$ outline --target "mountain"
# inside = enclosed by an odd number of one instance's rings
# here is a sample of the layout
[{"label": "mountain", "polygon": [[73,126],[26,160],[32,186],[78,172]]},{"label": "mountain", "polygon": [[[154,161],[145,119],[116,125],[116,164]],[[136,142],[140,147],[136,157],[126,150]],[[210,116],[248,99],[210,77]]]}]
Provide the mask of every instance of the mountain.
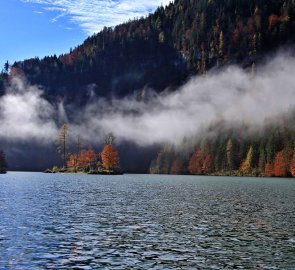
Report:
[{"label": "mountain", "polygon": [[[113,28],[105,28],[100,32],[86,39],[83,44],[71,50],[68,54],[49,56],[42,59],[35,58],[17,62],[11,65],[5,64],[4,69],[0,76],[0,96],[4,94],[4,90],[14,76],[23,76],[31,85],[41,85],[46,99],[56,105],[57,101],[62,100],[70,120],[76,124],[73,120],[84,104],[89,104],[93,96],[102,97],[106,100],[116,97],[116,101],[128,96],[131,100],[140,101],[150,89],[158,93],[175,91],[194,75],[206,74],[209,70],[221,68],[231,64],[255,71],[255,67],[274,51],[283,46],[294,48],[295,36],[295,0],[176,0],[165,7],[159,7],[153,14],[121,24]],[[133,142],[126,141],[120,145],[122,166],[126,172],[147,172],[149,168],[151,173],[218,174],[275,176],[295,176],[295,133],[294,112],[290,115],[275,119],[271,124],[252,132],[250,127],[243,123],[233,128],[226,129],[227,124],[208,123],[210,130],[214,133],[214,137],[185,138],[182,144],[177,146],[166,144],[162,146],[157,145],[142,147]],[[54,146],[28,144],[22,141],[16,143],[3,141],[11,169],[28,170],[43,169],[59,159],[55,152]],[[122,113],[140,115],[136,110],[126,113],[123,109]],[[92,113],[89,118],[104,115]]]},{"label": "mountain", "polygon": [[[167,88],[173,89],[182,84],[190,75],[201,74],[214,67],[219,67],[233,63],[239,64],[245,67],[250,67],[258,61],[261,56],[283,44],[293,43],[295,36],[295,2],[291,0],[271,0],[267,1],[259,0],[177,0],[165,7],[159,7],[156,11],[145,18],[136,19],[112,28],[105,28],[100,32],[86,39],[84,43],[64,55],[46,57],[42,59],[36,58],[14,63],[10,71],[10,77],[22,73],[30,83],[42,85],[48,98],[53,100],[61,97],[68,103],[76,101],[83,103],[94,93],[99,96],[109,97],[114,95],[120,97],[132,94],[139,95],[143,88],[148,87],[160,92]],[[8,76],[5,72],[0,75],[0,91],[3,87]]]}]

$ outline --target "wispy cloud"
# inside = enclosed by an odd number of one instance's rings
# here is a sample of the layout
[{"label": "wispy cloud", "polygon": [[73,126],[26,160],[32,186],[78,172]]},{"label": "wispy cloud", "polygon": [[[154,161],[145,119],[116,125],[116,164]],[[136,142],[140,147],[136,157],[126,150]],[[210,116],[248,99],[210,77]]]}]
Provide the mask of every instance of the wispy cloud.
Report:
[{"label": "wispy cloud", "polygon": [[134,18],[144,16],[153,11],[160,5],[165,5],[173,1],[171,0],[135,0],[137,1],[129,0],[21,0],[26,3],[32,3],[41,5],[44,10],[57,12],[59,14],[52,19],[53,22],[66,15],[70,18],[70,22],[79,25],[89,36],[97,32],[105,26],[114,26],[116,25]]}]

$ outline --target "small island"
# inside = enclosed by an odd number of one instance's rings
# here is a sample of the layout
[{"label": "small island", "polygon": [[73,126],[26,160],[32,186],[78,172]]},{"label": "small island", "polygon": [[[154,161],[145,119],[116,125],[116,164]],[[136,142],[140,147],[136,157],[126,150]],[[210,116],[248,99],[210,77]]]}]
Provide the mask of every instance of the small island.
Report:
[{"label": "small island", "polygon": [[[86,150],[83,146],[82,139],[78,136],[77,140],[75,144],[71,144],[69,138],[69,128],[68,124],[64,124],[61,128],[59,135],[56,141],[56,145],[58,153],[60,153],[63,161],[63,166],[61,167],[55,166],[51,169],[47,169],[44,173],[84,173],[89,174],[112,175],[119,175],[124,174],[120,168],[119,163],[119,154],[117,150],[114,145],[115,138],[113,134],[109,133],[105,138],[105,145],[103,149],[98,155],[90,145]],[[67,150],[72,147],[71,151]]]}]

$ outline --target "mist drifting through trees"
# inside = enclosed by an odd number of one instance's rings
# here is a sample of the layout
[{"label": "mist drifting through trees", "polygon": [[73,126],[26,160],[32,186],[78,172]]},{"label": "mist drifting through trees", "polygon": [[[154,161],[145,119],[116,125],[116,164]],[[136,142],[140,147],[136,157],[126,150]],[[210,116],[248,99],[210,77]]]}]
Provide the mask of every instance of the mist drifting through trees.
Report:
[{"label": "mist drifting through trees", "polygon": [[220,130],[212,127],[210,132],[206,134],[210,125],[216,126],[221,125],[225,129],[243,124],[247,126],[243,133],[259,132],[267,119],[271,118],[281,114],[291,112],[295,102],[294,80],[295,68],[295,59],[291,54],[281,53],[273,59],[270,59],[264,66],[258,66],[255,74],[234,66],[227,67],[222,72],[208,73],[206,77],[201,76],[193,77],[184,85],[176,91],[157,94],[150,89],[145,89],[145,95],[140,101],[131,95],[121,99],[115,98],[109,100],[93,96],[84,107],[65,106],[61,103],[50,103],[43,97],[42,88],[29,85],[24,79],[18,78],[13,79],[4,96],[0,97],[0,106],[1,110],[0,119],[5,124],[6,128],[0,131],[1,140],[13,143],[23,142],[44,145],[49,148],[54,143],[64,119],[68,119],[73,139],[79,136],[88,143],[97,144],[102,143],[106,133],[111,132],[116,136],[118,143],[129,141],[144,147],[168,143],[176,145],[181,143],[184,138],[204,138],[208,136],[219,136]]},{"label": "mist drifting through trees", "polygon": [[[74,145],[78,136],[91,147],[102,148],[104,135],[111,132],[117,137],[118,147],[124,150],[120,160],[135,172],[146,172],[149,167],[159,172],[208,173],[221,172],[226,173],[257,174],[259,166],[264,168],[264,175],[284,175],[284,166],[273,165],[286,163],[287,174],[292,174],[291,149],[294,143],[288,134],[292,128],[292,121],[288,121],[294,107],[294,79],[295,3],[289,0],[271,0],[266,3],[258,0],[240,1],[200,1],[176,0],[166,6],[161,6],[152,14],[123,23],[112,28],[106,28],[90,37],[67,54],[48,56],[41,59],[37,57],[13,63],[6,62],[0,77],[0,120],[5,128],[0,130],[0,139],[7,153],[8,159],[15,169],[21,169],[27,163],[27,168],[49,166],[60,159],[54,148],[54,141],[63,123],[69,123],[71,138],[67,146]],[[170,161],[171,156],[165,160],[163,168],[157,164],[158,157],[168,147],[176,148],[181,157]],[[258,157],[256,152],[259,142],[275,136],[274,146],[265,155],[266,146],[261,145]],[[278,136],[266,128],[271,121],[280,132]]]}]

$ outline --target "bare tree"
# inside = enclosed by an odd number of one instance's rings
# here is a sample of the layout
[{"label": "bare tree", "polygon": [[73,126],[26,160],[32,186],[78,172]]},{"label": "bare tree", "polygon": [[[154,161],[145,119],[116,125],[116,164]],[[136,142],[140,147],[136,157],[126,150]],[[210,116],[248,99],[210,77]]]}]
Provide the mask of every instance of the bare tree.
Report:
[{"label": "bare tree", "polygon": [[115,142],[115,137],[112,133],[108,133],[105,137],[105,142],[108,146],[108,144],[113,144],[114,140]]},{"label": "bare tree", "polygon": [[77,136],[76,147],[75,146],[76,150],[76,153],[79,154],[81,153],[84,145],[84,142],[80,135]]}]

